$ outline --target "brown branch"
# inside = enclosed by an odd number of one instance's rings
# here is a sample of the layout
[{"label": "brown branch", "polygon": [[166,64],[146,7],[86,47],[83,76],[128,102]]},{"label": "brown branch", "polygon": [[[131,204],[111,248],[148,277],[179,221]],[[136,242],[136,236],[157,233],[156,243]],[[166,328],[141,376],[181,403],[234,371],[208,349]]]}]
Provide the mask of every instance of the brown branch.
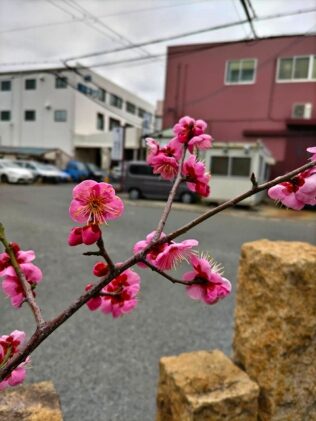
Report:
[{"label": "brown branch", "polygon": [[88,256],[101,256],[101,255],[100,251],[90,251],[82,253],[83,255]]},{"label": "brown branch", "polygon": [[114,270],[102,279],[93,287],[82,295],[72,304],[55,318],[47,323],[42,328],[37,329],[26,345],[23,351],[13,357],[6,366],[0,370],[0,382],[9,374],[49,336],[62,324],[72,316],[76,312],[91,298],[97,295],[101,290],[104,287],[124,271],[139,262],[144,260],[146,255],[151,249],[157,245],[171,240],[179,236],[200,223],[225,209],[235,205],[244,199],[282,182],[289,180],[301,172],[310,168],[316,166],[316,161],[312,161],[284,175],[262,184],[229,201],[228,201],[209,211],[161,239],[151,243],[142,251],[132,256],[118,266],[114,267]]},{"label": "brown branch", "polygon": [[4,247],[6,252],[10,258],[10,262],[14,269],[23,289],[27,301],[32,311],[38,328],[40,328],[45,325],[45,321],[41,313],[41,311],[35,300],[31,286],[26,280],[24,274],[21,270],[11,246],[6,238],[4,226],[0,222],[0,240]]},{"label": "brown branch", "polygon": [[99,240],[97,242],[97,246],[99,247],[100,253],[99,255],[102,256],[107,263],[109,267],[110,271],[114,271],[115,267],[115,265],[108,254],[105,248],[103,239],[101,233],[101,236]]},{"label": "brown branch", "polygon": [[156,272],[160,274],[163,277],[167,279],[173,283],[176,284],[190,285],[190,283],[180,280],[174,278],[168,274],[160,270],[160,269],[153,265],[145,259],[142,259],[141,261],[148,266],[151,270]]},{"label": "brown branch", "polygon": [[154,242],[158,240],[164,228],[166,221],[171,210],[172,204],[173,203],[176,192],[179,186],[182,181],[182,168],[186,153],[188,147],[184,146],[182,154],[180,161],[177,175],[173,185],[170,191],[165,207],[157,227],[156,232],[153,238],[152,242]]},{"label": "brown branch", "polygon": [[257,188],[258,187],[258,183],[255,175],[253,171],[250,178],[253,188]]}]

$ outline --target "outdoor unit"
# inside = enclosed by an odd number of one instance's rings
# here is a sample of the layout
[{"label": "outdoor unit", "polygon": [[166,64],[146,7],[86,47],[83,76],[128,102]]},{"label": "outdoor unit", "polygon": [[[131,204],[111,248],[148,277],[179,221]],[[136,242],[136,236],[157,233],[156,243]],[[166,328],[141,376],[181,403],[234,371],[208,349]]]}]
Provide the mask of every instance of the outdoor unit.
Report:
[{"label": "outdoor unit", "polygon": [[312,114],[312,104],[310,103],[294,103],[292,107],[292,118],[295,119],[310,119]]}]

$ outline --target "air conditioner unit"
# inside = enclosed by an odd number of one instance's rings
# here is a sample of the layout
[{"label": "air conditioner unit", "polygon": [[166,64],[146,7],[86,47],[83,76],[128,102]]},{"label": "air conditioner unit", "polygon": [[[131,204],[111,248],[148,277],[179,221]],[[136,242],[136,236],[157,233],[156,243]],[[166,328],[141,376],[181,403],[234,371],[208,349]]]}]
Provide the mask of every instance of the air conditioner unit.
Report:
[{"label": "air conditioner unit", "polygon": [[312,104],[310,103],[294,103],[292,107],[292,118],[295,119],[310,119],[312,114]]}]

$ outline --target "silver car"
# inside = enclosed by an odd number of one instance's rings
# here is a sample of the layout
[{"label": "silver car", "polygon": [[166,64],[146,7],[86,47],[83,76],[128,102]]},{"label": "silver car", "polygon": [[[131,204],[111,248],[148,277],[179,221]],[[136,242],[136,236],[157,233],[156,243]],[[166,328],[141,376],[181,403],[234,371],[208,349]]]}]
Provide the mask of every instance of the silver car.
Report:
[{"label": "silver car", "polygon": [[29,170],[21,168],[13,162],[9,160],[0,160],[0,178],[1,182],[8,183],[31,183],[34,181],[34,177],[32,173]]}]

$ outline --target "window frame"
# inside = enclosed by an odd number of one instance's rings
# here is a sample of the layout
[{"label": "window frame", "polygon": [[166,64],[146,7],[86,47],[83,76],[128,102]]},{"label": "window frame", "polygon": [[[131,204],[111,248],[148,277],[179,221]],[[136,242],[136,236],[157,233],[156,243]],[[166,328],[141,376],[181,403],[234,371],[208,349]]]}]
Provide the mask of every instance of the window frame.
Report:
[{"label": "window frame", "polygon": [[[243,85],[251,85],[256,83],[257,71],[258,59],[256,58],[243,58],[241,59],[232,59],[226,60],[225,64],[224,81],[224,85],[228,86]],[[237,82],[232,82],[228,81],[228,75],[229,63],[235,61],[241,62],[240,63],[240,64],[245,61],[251,61],[249,60],[254,61],[254,71],[253,80],[251,81],[242,81],[238,80]],[[239,75],[240,73],[241,69],[239,67]]]},{"label": "window frame", "polygon": [[[3,122],[10,122],[11,120],[11,110],[1,110],[0,113],[0,121]],[[7,119],[3,119],[3,113],[8,113],[8,117],[10,118]]]},{"label": "window frame", "polygon": [[[129,101],[126,101],[125,105],[125,109],[127,113],[134,115],[138,114],[137,113],[137,106],[133,103]],[[135,109],[133,110],[135,111],[131,111],[131,108]]]},{"label": "window frame", "polygon": [[[68,116],[67,110],[63,109],[55,109],[54,112],[54,122],[63,123],[67,122]],[[56,117],[58,112],[59,114],[60,112],[64,113],[65,117],[65,119],[57,119]]]},{"label": "window frame", "polygon": [[[0,83],[0,91],[3,92],[11,92],[12,90],[12,81],[7,79],[3,79],[5,80],[1,80]],[[8,83],[9,85],[9,89],[3,89],[3,83]]]},{"label": "window frame", "polygon": [[[110,104],[111,106],[119,109],[123,109],[123,102],[124,104],[123,98],[113,93],[110,93]],[[114,103],[115,102],[118,100],[119,103],[120,101],[120,106]]]},{"label": "window frame", "polygon": [[[313,66],[315,61],[315,67],[316,65],[316,54],[305,54],[303,55],[298,55],[283,57],[278,57],[276,70],[275,81],[277,83],[298,83],[315,82],[316,80],[316,76],[315,78],[311,77],[313,76]],[[308,74],[307,78],[294,78],[295,68],[295,63],[298,58],[307,58],[309,59],[308,70]],[[294,60],[294,64],[292,70],[292,77],[289,79],[280,79],[279,76],[280,68],[281,64],[281,60],[287,60],[285,59],[290,59]]]},{"label": "window frame", "polygon": [[[99,112],[97,112],[96,119],[96,129],[99,131],[104,131],[105,129],[105,115],[103,113]],[[99,128],[99,124],[101,122],[100,126]]]},{"label": "window frame", "polygon": [[[68,77],[66,76],[56,76],[55,81],[55,89],[67,89],[68,85]],[[60,82],[60,86],[59,84]]]},{"label": "window frame", "polygon": [[[235,179],[240,178],[245,179],[250,177],[252,169],[252,157],[248,156],[230,155],[222,155],[218,154],[220,155],[211,155],[209,165],[210,163],[210,172],[212,177],[231,177]],[[249,174],[247,175],[233,175],[232,172],[233,163],[233,159],[237,159],[239,158],[244,159],[248,159],[249,161]],[[227,169],[227,173],[225,174],[217,174],[212,172],[212,162],[213,158],[227,158],[228,162]]]},{"label": "window frame", "polygon": [[[24,110],[24,121],[27,122],[32,122],[36,121],[36,110]],[[27,119],[26,117],[26,113],[29,112],[33,112],[34,114],[34,119]]]},{"label": "window frame", "polygon": [[[27,78],[29,79],[25,79],[24,84],[24,90],[31,91],[33,91],[37,89],[37,79],[35,78]],[[27,83],[31,81],[34,82],[34,88],[27,87]]]}]

